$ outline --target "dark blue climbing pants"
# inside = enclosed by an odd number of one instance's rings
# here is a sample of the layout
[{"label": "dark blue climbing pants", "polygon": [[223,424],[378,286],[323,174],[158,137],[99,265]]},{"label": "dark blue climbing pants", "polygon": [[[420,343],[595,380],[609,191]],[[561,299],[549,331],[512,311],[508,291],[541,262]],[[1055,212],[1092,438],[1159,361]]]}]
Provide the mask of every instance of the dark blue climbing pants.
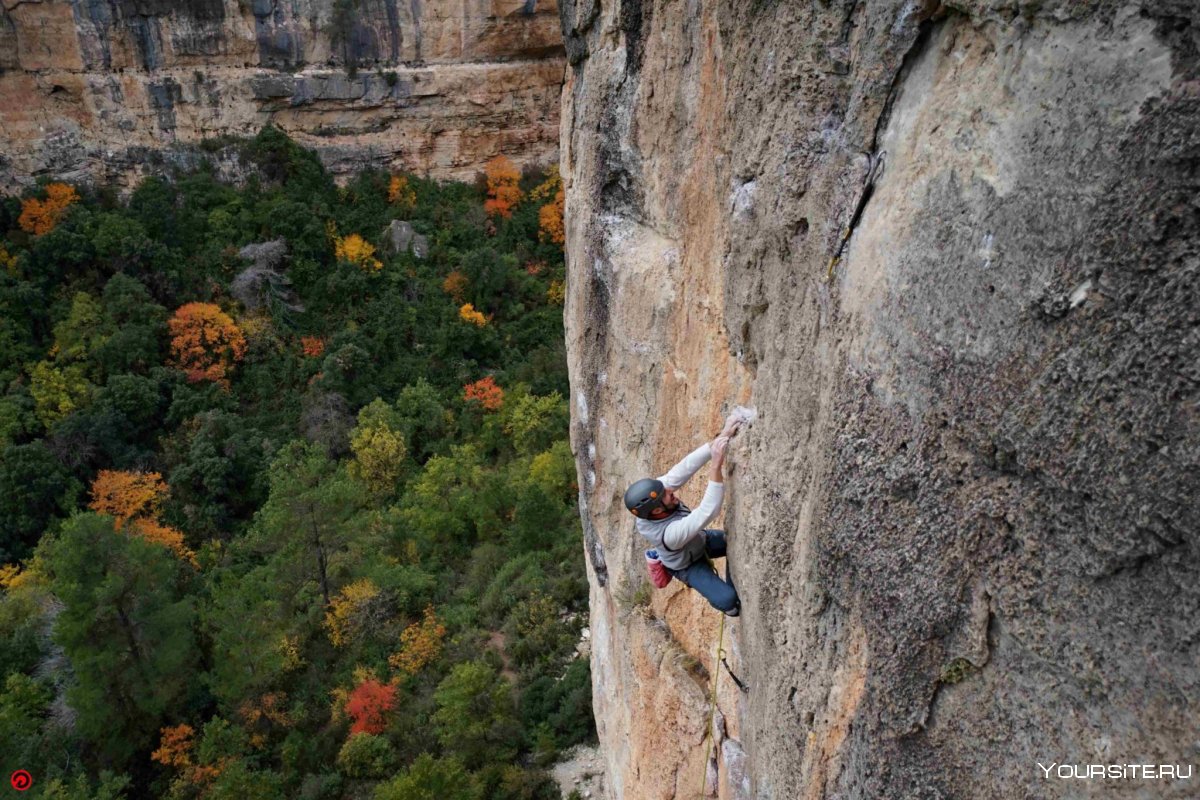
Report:
[{"label": "dark blue climbing pants", "polygon": [[671,575],[699,593],[708,600],[712,606],[725,613],[739,607],[740,603],[737,593],[733,586],[718,576],[709,559],[726,557],[726,538],[724,530],[710,530],[701,532],[705,539],[705,550],[708,558],[697,560],[683,570],[669,570]]}]

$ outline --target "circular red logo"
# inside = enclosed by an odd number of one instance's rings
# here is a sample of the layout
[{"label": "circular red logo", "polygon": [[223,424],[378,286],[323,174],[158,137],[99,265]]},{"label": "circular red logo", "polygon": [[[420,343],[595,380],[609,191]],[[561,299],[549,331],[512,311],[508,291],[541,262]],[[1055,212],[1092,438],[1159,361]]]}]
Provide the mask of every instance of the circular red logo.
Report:
[{"label": "circular red logo", "polygon": [[30,789],[32,782],[32,776],[27,770],[15,770],[10,777],[10,782],[13,788],[18,791],[24,791]]}]

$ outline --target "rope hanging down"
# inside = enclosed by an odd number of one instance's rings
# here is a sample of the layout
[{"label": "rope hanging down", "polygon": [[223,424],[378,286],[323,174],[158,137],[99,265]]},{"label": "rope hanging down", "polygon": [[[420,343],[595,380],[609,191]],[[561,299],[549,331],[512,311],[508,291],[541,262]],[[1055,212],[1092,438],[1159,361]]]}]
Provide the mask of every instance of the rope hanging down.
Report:
[{"label": "rope hanging down", "polygon": [[716,667],[716,659],[724,660],[723,639],[726,615],[722,613],[716,655],[714,661],[712,689],[709,697],[710,703],[708,727],[706,733],[707,744],[704,758],[702,764],[702,778],[699,791],[697,796],[703,799],[706,795],[708,766],[715,738],[714,734],[715,718],[716,695],[719,676],[719,671]]}]

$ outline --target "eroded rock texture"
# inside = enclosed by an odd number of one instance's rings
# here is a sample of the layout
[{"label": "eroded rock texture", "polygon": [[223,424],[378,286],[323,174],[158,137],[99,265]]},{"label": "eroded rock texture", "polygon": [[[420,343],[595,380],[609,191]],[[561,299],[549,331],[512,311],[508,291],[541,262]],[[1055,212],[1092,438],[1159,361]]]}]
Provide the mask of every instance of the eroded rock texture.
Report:
[{"label": "eroded rock texture", "polygon": [[1192,797],[1198,780],[1048,781],[1036,764],[1200,763],[1200,561],[1200,15],[1194,2],[694,2],[562,0],[569,69],[561,117],[569,257],[567,320],[576,448],[592,594],[594,702],[613,795],[629,799],[697,796],[705,781],[706,680],[712,667],[718,616],[677,584],[640,604],[641,547],[619,497],[630,480],[659,471],[719,429],[721,413],[734,402],[756,405],[761,419],[734,447],[725,515],[744,613],[726,632],[731,664],[752,689],[744,696],[721,674],[716,757],[722,798]]},{"label": "eroded rock texture", "polygon": [[43,0],[1,0],[0,21],[0,189],[12,191],[45,174],[79,181],[99,176],[109,180],[129,180],[158,162],[185,163],[199,141],[227,134],[252,135],[269,121],[318,151],[332,171],[345,174],[371,164],[450,178],[471,178],[490,157],[503,152],[519,164],[553,162],[557,156],[558,104],[565,62],[555,0]]}]

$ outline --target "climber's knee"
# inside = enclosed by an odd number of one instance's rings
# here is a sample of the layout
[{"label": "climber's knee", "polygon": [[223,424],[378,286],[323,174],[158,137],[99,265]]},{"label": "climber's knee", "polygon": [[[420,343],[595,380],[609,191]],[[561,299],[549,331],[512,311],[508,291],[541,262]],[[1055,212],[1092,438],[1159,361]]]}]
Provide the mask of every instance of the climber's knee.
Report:
[{"label": "climber's knee", "polygon": [[734,610],[739,607],[740,601],[736,591],[733,587],[722,582],[722,584],[714,590],[709,600],[714,607],[723,612],[729,612]]}]

